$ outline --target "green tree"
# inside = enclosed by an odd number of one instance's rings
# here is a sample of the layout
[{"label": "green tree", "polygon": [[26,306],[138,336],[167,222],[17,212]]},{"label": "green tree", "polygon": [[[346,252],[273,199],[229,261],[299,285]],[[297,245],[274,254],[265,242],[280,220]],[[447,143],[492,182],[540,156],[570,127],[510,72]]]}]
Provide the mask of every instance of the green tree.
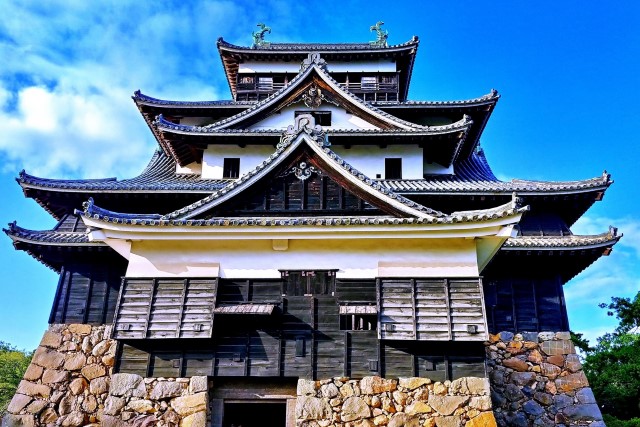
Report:
[{"label": "green tree", "polygon": [[598,338],[596,347],[587,349],[583,366],[592,389],[603,412],[623,420],[640,417],[640,291],[633,299],[613,297],[611,303],[599,305],[608,310],[608,315],[614,316],[619,320],[619,324],[615,331]]},{"label": "green tree", "polygon": [[10,401],[15,393],[18,385],[22,378],[31,360],[32,354],[19,350],[7,343],[0,341],[0,417],[4,414]]}]

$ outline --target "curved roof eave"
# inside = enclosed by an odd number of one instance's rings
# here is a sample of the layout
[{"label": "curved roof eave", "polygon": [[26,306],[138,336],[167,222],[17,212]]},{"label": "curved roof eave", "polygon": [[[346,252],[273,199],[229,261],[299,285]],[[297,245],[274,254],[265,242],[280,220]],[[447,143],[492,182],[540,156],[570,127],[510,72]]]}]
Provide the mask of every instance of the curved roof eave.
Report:
[{"label": "curved roof eave", "polygon": [[509,238],[505,243],[502,250],[529,250],[536,249],[556,251],[559,250],[582,250],[614,246],[623,236],[623,234],[618,234],[618,229],[614,227],[610,227],[608,232],[603,233],[596,235],[579,235],[557,236],[520,236]]},{"label": "curved roof eave", "polygon": [[405,101],[375,101],[370,103],[377,107],[392,107],[403,108],[401,107],[412,108],[420,107],[427,108],[459,107],[493,105],[497,103],[501,96],[496,89],[492,89],[489,93],[476,98],[464,100],[436,101],[413,101],[409,100]]}]

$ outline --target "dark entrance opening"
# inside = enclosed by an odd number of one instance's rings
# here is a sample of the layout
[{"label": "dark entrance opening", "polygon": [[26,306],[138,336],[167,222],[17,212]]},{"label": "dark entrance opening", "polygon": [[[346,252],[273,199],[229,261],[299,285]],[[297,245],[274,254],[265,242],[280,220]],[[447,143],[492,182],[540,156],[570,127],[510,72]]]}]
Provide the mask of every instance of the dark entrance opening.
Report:
[{"label": "dark entrance opening", "polygon": [[265,426],[274,427],[286,427],[286,403],[282,401],[270,402],[224,402],[224,416],[223,427],[261,427]]}]

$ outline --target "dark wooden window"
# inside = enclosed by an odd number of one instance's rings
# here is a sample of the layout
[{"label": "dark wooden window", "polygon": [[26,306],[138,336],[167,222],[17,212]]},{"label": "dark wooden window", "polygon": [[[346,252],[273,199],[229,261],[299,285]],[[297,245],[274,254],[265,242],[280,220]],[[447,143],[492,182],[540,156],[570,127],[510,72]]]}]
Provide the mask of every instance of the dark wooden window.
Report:
[{"label": "dark wooden window", "polygon": [[258,90],[261,91],[269,91],[273,90],[273,78],[271,77],[258,77]]},{"label": "dark wooden window", "polygon": [[239,177],[240,163],[240,158],[224,158],[223,167],[223,178],[228,179],[236,179]]},{"label": "dark wooden window", "polygon": [[361,77],[361,89],[364,90],[376,90],[377,86],[377,80],[376,76],[365,76]]},{"label": "dark wooden window", "polygon": [[377,322],[377,315],[350,314],[344,314],[340,316],[340,330],[355,331],[371,331],[376,330]]},{"label": "dark wooden window", "polygon": [[402,179],[402,158],[385,158],[385,179]]},{"label": "dark wooden window", "polygon": [[281,271],[282,277],[285,282],[284,287],[286,296],[319,295],[330,295],[334,293],[335,289],[335,270],[320,270],[314,271],[304,270],[288,270]]},{"label": "dark wooden window", "polygon": [[299,110],[294,113],[295,117],[304,114],[308,114],[314,117],[316,124],[322,126],[331,126],[331,111],[307,111]]}]

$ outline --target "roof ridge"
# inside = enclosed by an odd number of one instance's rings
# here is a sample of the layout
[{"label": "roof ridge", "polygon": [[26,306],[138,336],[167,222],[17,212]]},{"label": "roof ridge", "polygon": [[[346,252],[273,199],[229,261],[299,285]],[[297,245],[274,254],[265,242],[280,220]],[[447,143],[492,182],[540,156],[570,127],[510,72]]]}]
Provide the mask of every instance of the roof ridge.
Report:
[{"label": "roof ridge", "polygon": [[[349,43],[350,42],[328,43],[304,43],[270,42],[268,46],[253,47],[236,45],[228,42],[221,37],[217,38],[217,48],[223,47],[240,50],[245,50],[248,52],[263,52],[278,51],[277,47],[288,47],[312,50],[320,50],[323,48],[332,51],[331,47],[336,47],[332,50],[349,50],[344,47],[352,47],[358,50],[362,49],[370,51],[380,51],[391,50],[420,44],[418,36],[414,36],[409,40],[399,44],[383,46],[377,45],[373,45],[369,42]],[[311,47],[318,47],[318,49],[307,49]],[[289,51],[294,49],[279,49]]]}]

